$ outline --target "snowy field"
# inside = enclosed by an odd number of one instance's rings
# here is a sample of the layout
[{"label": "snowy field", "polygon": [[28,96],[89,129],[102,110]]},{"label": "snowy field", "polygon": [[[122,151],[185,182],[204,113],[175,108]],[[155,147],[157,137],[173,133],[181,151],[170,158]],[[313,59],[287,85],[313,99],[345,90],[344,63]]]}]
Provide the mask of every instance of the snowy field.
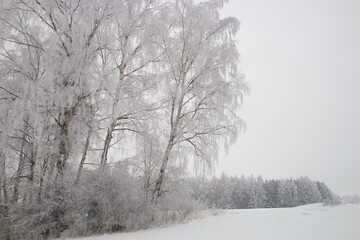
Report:
[{"label": "snowy field", "polygon": [[222,239],[265,240],[273,239],[280,240],[293,240],[297,239],[312,240],[360,240],[360,205],[344,205],[333,207],[324,207],[320,204],[314,204],[295,208],[273,209],[226,210],[218,216],[210,216],[187,223],[164,228],[160,228],[130,233],[113,234],[94,237],[82,238],[78,238],[84,240],[218,240]]}]

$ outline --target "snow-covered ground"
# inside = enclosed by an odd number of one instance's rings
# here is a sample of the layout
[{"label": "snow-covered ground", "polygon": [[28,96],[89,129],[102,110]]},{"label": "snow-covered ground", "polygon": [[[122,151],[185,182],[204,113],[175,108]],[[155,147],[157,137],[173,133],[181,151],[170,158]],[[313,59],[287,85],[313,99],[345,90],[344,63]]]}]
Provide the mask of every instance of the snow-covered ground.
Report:
[{"label": "snow-covered ground", "polygon": [[324,207],[320,204],[313,204],[294,208],[272,209],[230,210],[225,211],[218,216],[208,216],[204,218],[192,221],[186,224],[176,225],[164,228],[160,228],[130,233],[113,234],[86,238],[81,238],[81,240],[217,240],[224,239],[228,240],[232,239],[257,240],[265,239],[288,240],[302,239],[307,240],[360,240],[360,205],[344,205],[333,207]]}]

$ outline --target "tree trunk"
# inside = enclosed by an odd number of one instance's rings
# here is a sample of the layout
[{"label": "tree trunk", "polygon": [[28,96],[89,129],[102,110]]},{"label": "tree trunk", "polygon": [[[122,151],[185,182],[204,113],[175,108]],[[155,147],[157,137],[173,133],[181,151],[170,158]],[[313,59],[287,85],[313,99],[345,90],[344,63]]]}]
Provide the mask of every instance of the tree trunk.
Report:
[{"label": "tree trunk", "polygon": [[34,179],[35,172],[36,156],[37,158],[36,146],[34,140],[31,143],[31,147],[30,164],[30,171],[28,179],[28,184],[29,190],[28,188],[29,194],[29,202],[32,203],[33,197]]},{"label": "tree trunk", "polygon": [[0,239],[5,240],[11,240],[10,227],[9,211],[9,206],[1,204],[1,200],[0,203]]},{"label": "tree trunk", "polygon": [[161,190],[162,184],[164,179],[169,158],[173,145],[174,138],[175,138],[173,133],[170,138],[165,152],[163,158],[162,163],[157,181],[154,189],[152,198],[155,203],[157,203],[157,201],[161,194]]},{"label": "tree trunk", "polygon": [[108,129],[104,144],[103,151],[102,151],[100,167],[100,172],[104,172],[103,171],[107,162],[108,153],[110,146],[111,141],[112,139],[112,135],[114,127],[112,124],[111,127]]},{"label": "tree trunk", "polygon": [[40,203],[42,202],[42,191],[44,183],[44,181],[46,173],[48,166],[48,162],[47,158],[44,158],[44,161],[41,167],[40,180],[39,185],[39,189],[37,198],[37,202]]},{"label": "tree trunk", "polygon": [[84,148],[78,170],[75,182],[75,186],[79,182],[81,175],[83,169],[84,163],[86,159],[87,154],[90,142],[91,132],[91,128],[89,128],[86,140],[84,147]]},{"label": "tree trunk", "polygon": [[144,201],[146,202],[148,201],[148,197],[149,191],[150,181],[149,164],[148,164],[145,156],[144,165],[144,184],[143,182],[144,186],[143,185],[144,189]]},{"label": "tree trunk", "polygon": [[23,175],[24,163],[24,158],[25,158],[24,154],[25,140],[25,134],[23,134],[23,138],[20,151],[18,168],[16,172],[16,174],[14,186],[14,192],[12,202],[14,204],[18,201],[19,193],[19,186],[21,181],[22,173]]},{"label": "tree trunk", "polygon": [[[6,182],[6,164],[5,153],[2,151],[0,151],[0,168],[1,172],[0,177],[0,184],[1,184],[0,188],[2,188],[3,192],[3,201],[2,201],[4,205],[7,205],[8,203],[7,183]],[[1,194],[0,196],[1,198]]]},{"label": "tree trunk", "polygon": [[69,147],[68,130],[72,115],[72,111],[69,109],[65,109],[64,113],[63,114],[62,113],[63,117],[62,123],[58,123],[60,127],[60,136],[59,149],[58,151],[59,155],[57,160],[57,164],[56,164],[58,172],[56,178],[60,177],[62,179],[60,179],[62,182],[64,175],[65,168],[69,155]]},{"label": "tree trunk", "polygon": [[67,144],[68,140],[67,138],[68,134],[67,127],[61,127],[60,141],[59,146],[59,155],[57,163],[57,167],[58,173],[63,178],[65,165],[68,158],[68,148]]},{"label": "tree trunk", "polygon": [[180,118],[182,111],[182,105],[184,97],[183,89],[182,89],[180,97],[178,103],[177,101],[178,106],[177,111],[175,106],[176,104],[176,98],[173,98],[171,114],[170,120],[171,124],[171,127],[170,136],[166,150],[162,159],[162,164],[160,170],[158,180],[157,178],[155,189],[154,189],[152,198],[155,203],[157,203],[157,201],[161,194],[161,189],[162,185],[165,175],[165,173],[169,159],[170,154],[173,146],[174,146],[174,143],[178,129],[179,124],[180,122]]}]

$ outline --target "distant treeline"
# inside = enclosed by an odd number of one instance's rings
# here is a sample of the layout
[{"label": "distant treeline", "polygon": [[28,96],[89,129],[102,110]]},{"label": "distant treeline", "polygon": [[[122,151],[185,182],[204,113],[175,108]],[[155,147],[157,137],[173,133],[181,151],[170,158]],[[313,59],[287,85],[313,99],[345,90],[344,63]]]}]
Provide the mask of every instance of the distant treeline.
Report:
[{"label": "distant treeline", "polygon": [[360,202],[360,196],[356,194],[352,195],[346,195],[342,197],[342,201],[346,203],[353,204],[359,204]]},{"label": "distant treeline", "polygon": [[301,177],[297,179],[263,180],[262,176],[255,177],[252,175],[248,177],[243,176],[239,177],[230,177],[224,174],[220,178],[206,179],[198,179],[192,183],[193,193],[193,197],[197,200],[205,203],[211,207],[226,209],[265,208],[291,207],[313,203],[333,200],[334,196],[330,189],[324,183],[310,180],[308,177]]}]

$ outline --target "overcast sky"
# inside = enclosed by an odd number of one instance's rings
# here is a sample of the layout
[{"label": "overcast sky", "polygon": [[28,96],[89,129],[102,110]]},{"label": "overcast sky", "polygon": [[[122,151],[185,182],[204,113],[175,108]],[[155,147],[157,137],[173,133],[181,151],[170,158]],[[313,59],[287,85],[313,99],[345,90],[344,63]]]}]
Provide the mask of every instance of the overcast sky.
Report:
[{"label": "overcast sky", "polygon": [[308,176],[314,180],[324,181],[334,192],[341,194],[360,193],[360,0],[230,0],[223,11],[224,15],[236,16],[241,22],[238,45],[241,55],[240,66],[251,88],[251,94],[246,98],[240,114],[247,123],[247,130],[231,148],[228,155],[219,159],[218,172],[224,171],[230,174],[261,175],[265,178],[282,178]]}]

